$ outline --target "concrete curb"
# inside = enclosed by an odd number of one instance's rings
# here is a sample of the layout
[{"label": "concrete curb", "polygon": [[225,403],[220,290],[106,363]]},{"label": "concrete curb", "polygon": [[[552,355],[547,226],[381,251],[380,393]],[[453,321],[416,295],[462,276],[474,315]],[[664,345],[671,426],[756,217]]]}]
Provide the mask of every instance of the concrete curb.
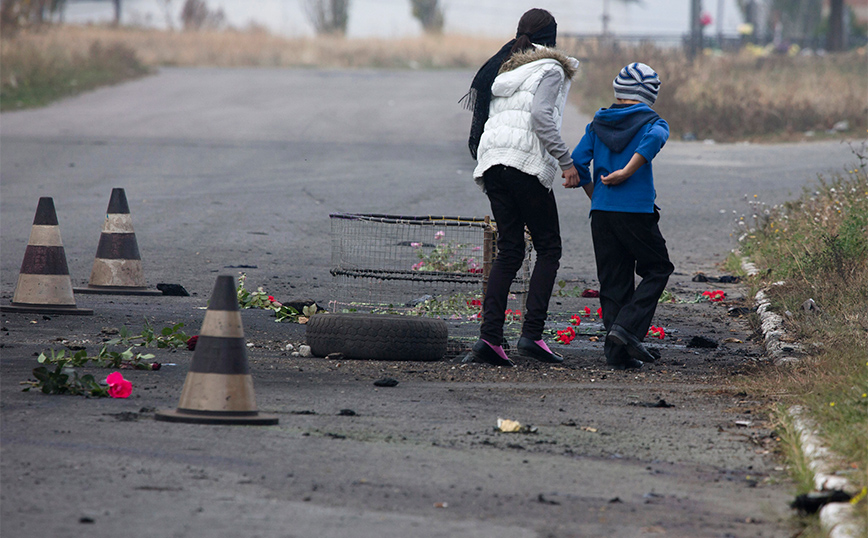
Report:
[{"label": "concrete curb", "polygon": [[[841,490],[852,494],[856,493],[856,489],[846,478],[834,474],[835,470],[830,462],[832,454],[821,442],[817,435],[817,426],[811,419],[805,416],[805,410],[799,406],[794,406],[788,409],[788,413],[792,421],[799,438],[801,449],[807,461],[809,468],[814,475],[814,488],[818,491],[826,491]],[[857,515],[855,506],[846,502],[842,503],[829,503],[820,510],[819,517],[821,526],[827,538],[862,538],[865,534]]]},{"label": "concrete curb", "polygon": [[[857,489],[843,477],[834,474],[835,470],[830,462],[832,454],[821,442],[817,434],[817,425],[805,415],[805,410],[799,406],[793,406],[787,410],[798,436],[800,447],[814,476],[814,488],[818,491],[842,490],[854,494]],[[763,289],[755,295],[756,310],[760,318],[766,352],[770,355],[776,365],[796,362],[800,359],[788,354],[801,350],[801,346],[780,341],[785,333],[783,326],[783,318],[770,310],[771,302]],[[848,503],[829,503],[820,510],[819,517],[821,526],[827,538],[862,538],[865,534],[856,513],[855,506]],[[740,267],[749,276],[759,275],[758,267],[743,256]]]},{"label": "concrete curb", "polygon": [[[783,322],[783,317],[770,310],[771,302],[768,298],[765,290],[761,290],[755,295],[756,310],[760,318],[766,352],[770,355],[775,364],[784,364],[799,361],[798,357],[791,354],[800,352],[802,348],[797,344],[781,341],[785,334]],[[749,276],[753,277],[759,274],[758,267],[743,257],[741,261],[742,270]]]}]

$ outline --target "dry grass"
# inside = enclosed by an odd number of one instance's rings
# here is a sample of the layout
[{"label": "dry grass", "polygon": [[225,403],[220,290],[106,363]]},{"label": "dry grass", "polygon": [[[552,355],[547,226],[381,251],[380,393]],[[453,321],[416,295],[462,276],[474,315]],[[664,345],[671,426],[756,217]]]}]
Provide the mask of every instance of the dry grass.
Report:
[{"label": "dry grass", "polygon": [[656,49],[650,46],[616,51],[576,51],[586,56],[582,77],[578,83],[580,104],[587,111],[609,106],[612,101],[612,80],[621,68],[631,62],[640,61],[653,67],[660,75],[662,84],[655,110],[669,122],[673,134],[694,133],[698,139],[711,138],[727,141],[831,129],[836,122],[847,120],[850,124],[850,132],[863,133],[868,125],[868,93],[865,86],[868,76],[865,49],[835,56],[794,57],[780,56],[757,57],[747,52],[737,55],[701,57],[692,63],[677,51]]},{"label": "dry grass", "polygon": [[60,42],[50,42],[38,44],[26,39],[2,39],[0,43],[0,110],[6,110],[44,105],[59,98],[102,86],[145,75],[150,69],[139,61],[134,51],[120,42],[85,41],[76,47],[69,47]]},{"label": "dry grass", "polygon": [[60,46],[73,51],[85,52],[94,41],[108,44],[119,43],[133,50],[143,63],[153,66],[279,67],[376,68],[463,68],[480,66],[502,43],[496,40],[446,35],[398,39],[348,39],[324,36],[313,38],[282,38],[264,32],[216,31],[184,32],[98,26],[58,26],[42,31],[21,32],[15,39],[28,42],[38,49],[47,50]]}]

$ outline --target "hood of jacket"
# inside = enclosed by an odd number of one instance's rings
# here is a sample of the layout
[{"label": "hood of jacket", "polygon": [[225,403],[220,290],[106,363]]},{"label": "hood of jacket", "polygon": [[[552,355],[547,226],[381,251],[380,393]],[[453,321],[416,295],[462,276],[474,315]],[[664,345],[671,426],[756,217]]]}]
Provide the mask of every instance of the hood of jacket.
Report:
[{"label": "hood of jacket", "polygon": [[508,97],[514,93],[528,77],[539,70],[554,65],[560,65],[564,72],[567,79],[572,79],[577,71],[579,64],[577,60],[556,49],[535,45],[536,48],[514,54],[503,64],[492,88],[492,94],[501,97]]},{"label": "hood of jacket", "polygon": [[592,129],[602,142],[614,153],[619,153],[624,150],[640,129],[648,123],[659,119],[659,115],[645,103],[629,105],[622,105],[616,104],[607,109],[603,108],[596,113],[592,122]]}]

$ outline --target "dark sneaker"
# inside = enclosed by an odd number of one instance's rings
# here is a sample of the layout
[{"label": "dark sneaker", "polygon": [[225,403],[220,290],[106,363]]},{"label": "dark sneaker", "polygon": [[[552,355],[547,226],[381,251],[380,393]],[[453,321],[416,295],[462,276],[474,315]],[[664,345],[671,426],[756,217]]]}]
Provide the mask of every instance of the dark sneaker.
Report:
[{"label": "dark sneaker", "polygon": [[618,345],[613,345],[606,357],[606,364],[614,370],[618,370],[637,369],[641,368],[644,364],[643,362],[630,356],[624,346]]},{"label": "dark sneaker", "polygon": [[474,362],[479,363],[487,363],[495,366],[514,367],[515,365],[511,360],[502,358],[487,344],[482,340],[478,340],[471,349],[470,353],[468,353],[462,361],[464,363]]},{"label": "dark sneaker", "polygon": [[541,347],[534,341],[529,338],[521,337],[520,338],[517,344],[517,348],[520,354],[533,358],[541,362],[558,364],[563,362],[564,360],[563,356],[552,352],[547,351]]},{"label": "dark sneaker", "polygon": [[606,337],[608,340],[617,345],[624,346],[628,354],[635,359],[646,362],[653,363],[656,359],[647,349],[640,340],[618,325],[613,325]]}]

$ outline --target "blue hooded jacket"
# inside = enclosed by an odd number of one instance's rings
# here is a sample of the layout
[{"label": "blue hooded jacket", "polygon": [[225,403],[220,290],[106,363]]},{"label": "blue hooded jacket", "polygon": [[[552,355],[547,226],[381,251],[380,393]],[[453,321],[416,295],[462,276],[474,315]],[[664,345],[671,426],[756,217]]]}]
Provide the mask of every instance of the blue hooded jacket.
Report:
[{"label": "blue hooded jacket", "polygon": [[[595,115],[594,119],[586,128],[584,136],[571,155],[580,177],[580,186],[594,182],[591,210],[638,213],[653,213],[656,207],[654,202],[656,197],[651,162],[669,138],[669,125],[646,104],[616,104],[607,109],[602,107]],[[635,153],[642,155],[647,162],[625,181],[610,187],[602,183],[600,178],[626,166]],[[589,171],[589,164],[593,160],[593,178]]]}]

